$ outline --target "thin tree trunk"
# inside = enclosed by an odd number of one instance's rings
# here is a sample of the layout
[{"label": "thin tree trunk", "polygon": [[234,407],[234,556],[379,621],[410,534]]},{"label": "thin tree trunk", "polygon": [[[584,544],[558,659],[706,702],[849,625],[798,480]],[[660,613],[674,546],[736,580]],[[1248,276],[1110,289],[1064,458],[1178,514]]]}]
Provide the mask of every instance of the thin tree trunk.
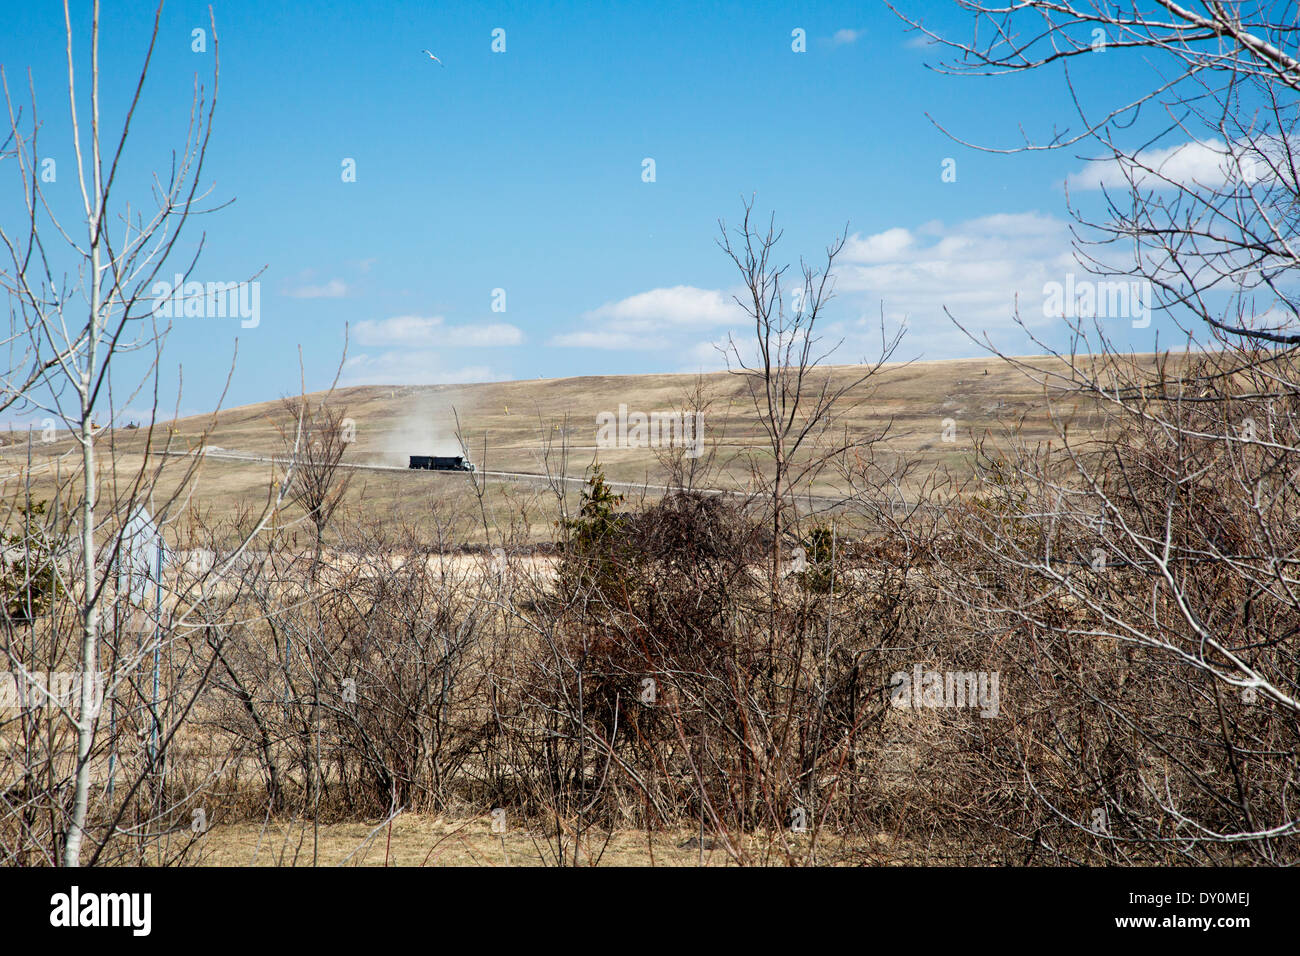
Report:
[{"label": "thin tree trunk", "polygon": [[[102,255],[101,221],[104,202],[100,168],[98,110],[98,49],[99,3],[94,4],[91,43],[91,163],[94,189],[93,196],[86,197],[82,178],[83,196],[88,220],[91,267],[89,278],[90,308],[86,361],[78,386],[80,394],[80,440],[82,453],[83,487],[81,546],[83,569],[83,593],[80,712],[77,716],[78,743],[72,815],[67,832],[63,861],[65,866],[79,866],[90,790],[90,756],[95,720],[94,695],[97,660],[99,598],[96,587],[96,557],[94,535],[96,488],[94,449],[93,407],[98,338],[103,304],[101,287]],[[74,143],[79,169],[82,155],[77,129],[76,106],[72,80],[71,26],[68,30],[69,93],[73,120]]]},{"label": "thin tree trunk", "polygon": [[[73,808],[64,851],[64,866],[79,866],[81,847],[87,813],[90,782],[90,753],[96,716],[94,705],[95,679],[97,668],[98,620],[99,607],[95,576],[96,558],[94,536],[96,487],[94,459],[92,412],[89,406],[88,372],[83,393],[80,440],[82,449],[83,486],[81,542],[83,569],[83,593],[80,712],[77,716],[78,741]],[[100,304],[98,281],[92,283],[91,321],[93,328],[97,329]],[[87,368],[93,370],[95,358],[95,332],[92,332]],[[92,251],[93,271],[98,278],[100,251],[97,243]],[[92,235],[96,231],[92,221]]]}]

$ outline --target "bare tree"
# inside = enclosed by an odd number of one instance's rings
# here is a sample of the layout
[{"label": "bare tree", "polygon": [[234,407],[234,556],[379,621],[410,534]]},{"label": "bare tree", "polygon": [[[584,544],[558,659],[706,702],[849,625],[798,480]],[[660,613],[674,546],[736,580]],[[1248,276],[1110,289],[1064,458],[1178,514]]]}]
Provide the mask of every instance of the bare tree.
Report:
[{"label": "bare tree", "polygon": [[[57,414],[75,430],[80,453],[78,536],[81,692],[78,712],[75,782],[63,856],[66,866],[80,862],[89,795],[96,692],[94,678],[98,668],[103,584],[97,558],[96,416],[108,389],[113,356],[122,349],[139,346],[133,338],[152,327],[152,283],[166,266],[185,223],[203,197],[199,185],[215,101],[217,66],[215,31],[212,97],[196,88],[192,125],[181,158],[156,191],[157,207],[147,218],[129,208],[117,215],[112,206],[124,148],[156,42],[161,5],[119,136],[104,145],[100,118],[99,4],[95,2],[90,37],[90,91],[88,116],[77,94],[73,23],[65,1],[69,103],[74,154],[84,217],[82,238],[61,223],[47,200],[35,166],[35,125],[29,138],[21,130],[5,83],[13,128],[14,154],[24,175],[27,220],[23,234],[0,233],[11,263],[0,280],[8,293],[16,326],[10,335],[27,341],[26,366],[6,379],[3,407],[20,399],[52,400]],[[49,239],[61,239],[80,266],[71,282],[60,276]],[[31,399],[43,385],[50,399]],[[114,239],[114,221],[119,219],[123,231]]]},{"label": "bare tree", "polygon": [[[1294,486],[1300,451],[1292,410],[1300,397],[1294,244],[1299,206],[1293,144],[1300,74],[1293,9],[1281,4],[1134,5],[1034,1],[1007,6],[959,0],[975,22],[974,39],[944,37],[909,19],[950,57],[939,69],[983,76],[1061,68],[1072,95],[1070,127],[994,152],[1091,147],[1099,152],[1085,173],[1102,181],[1102,214],[1072,203],[1078,262],[1097,276],[1122,276],[1138,298],[1134,325],[1158,315],[1186,336],[1187,355],[1124,356],[1103,320],[1067,305],[1062,316],[1073,337],[1067,355],[1033,335],[1033,341],[1062,361],[1055,366],[1004,358],[1041,384],[1057,405],[1084,402],[1101,417],[1092,441],[1071,436],[1062,410],[1052,449],[1028,447],[1013,434],[985,447],[975,506],[954,514],[964,548],[940,558],[968,583],[951,593],[973,613],[994,622],[1027,684],[1054,703],[1013,713],[1013,741],[985,733],[1001,787],[1025,781],[1023,818],[1000,824],[1030,849],[1071,860],[1215,862],[1247,855],[1271,864],[1294,858],[1282,848],[1300,823],[1286,796],[1291,789],[1298,717]],[[1094,112],[1077,92],[1079,72],[1100,69],[1113,76],[1122,65],[1138,87]],[[1187,176],[1187,158],[1201,171]]]},{"label": "bare tree", "polygon": [[854,376],[837,382],[827,368],[819,368],[841,343],[825,346],[815,328],[834,294],[834,261],[845,245],[847,230],[827,246],[824,266],[819,269],[801,259],[800,272],[792,290],[782,284],[789,265],[777,265],[772,256],[783,232],[776,228],[773,214],[765,230],[752,224],[753,201],[747,201],[734,238],[721,221],[719,245],[736,266],[746,290],[736,301],[754,327],[754,359],[747,348],[730,337],[724,353],[732,370],[742,375],[771,457],[770,468],[756,462],[752,472],[771,504],[771,580],[774,593],[780,576],[782,543],[789,500],[802,484],[809,484],[833,459],[854,447],[864,447],[883,436],[837,437],[831,430],[837,413],[843,410],[848,398],[857,403],[867,398],[861,387],[889,360],[901,340],[902,329],[889,338],[882,333],[882,350],[876,361]]},{"label": "bare tree", "polygon": [[809,630],[801,624],[788,624],[791,633],[782,634],[782,553],[791,527],[798,541],[799,513],[795,496],[801,489],[811,497],[814,481],[836,461],[863,454],[888,434],[888,425],[877,435],[861,436],[835,430],[837,415],[868,398],[867,383],[893,355],[902,337],[902,328],[890,339],[881,325],[881,355],[859,373],[837,382],[824,363],[842,343],[824,345],[815,330],[834,294],[834,264],[847,239],[847,228],[826,248],[824,265],[819,269],[801,259],[797,279],[783,288],[787,265],[777,265],[772,256],[782,235],[771,216],[765,230],[751,226],[753,203],[747,201],[734,243],[722,222],[720,245],[741,274],[746,296],[735,300],[753,324],[755,359],[747,360],[746,349],[729,338],[728,364],[742,375],[771,457],[771,463],[751,458],[750,474],[760,493],[770,503],[770,545],[767,656],[769,674],[779,658],[788,669],[788,689],[770,714],[750,724],[765,754],[756,792],[764,793],[768,823],[776,826],[787,801],[807,803],[807,786],[801,782],[787,749],[798,722],[795,713],[803,697]]},{"label": "bare tree", "polygon": [[284,481],[288,497],[304,511],[314,530],[313,555],[310,574],[313,582],[319,570],[325,531],[346,494],[352,475],[348,470],[339,468],[353,437],[351,420],[346,417],[346,410],[334,407],[323,401],[314,406],[306,399],[285,398],[281,402],[287,421],[281,428],[286,470]]},{"label": "bare tree", "polygon": [[[26,617],[6,613],[0,621],[0,649],[9,668],[30,678],[40,695],[19,709],[21,769],[0,796],[4,857],[74,865],[104,861],[172,863],[186,857],[203,831],[204,809],[195,802],[232,754],[219,755],[209,771],[170,756],[188,750],[182,732],[234,631],[220,615],[248,584],[249,543],[284,500],[272,492],[239,533],[203,555],[176,548],[183,502],[201,467],[201,455],[179,460],[159,420],[159,361],[167,334],[155,279],[190,275],[202,243],[182,268],[174,263],[189,218],[210,210],[201,180],[215,106],[220,57],[212,20],[212,89],[195,79],[190,126],[164,177],[154,176],[153,209],[137,206],[120,195],[129,138],[158,39],[160,3],[138,75],[128,87],[119,132],[108,134],[101,113],[98,1],[92,5],[88,47],[89,97],[81,96],[79,82],[87,54],[77,55],[72,13],[64,3],[70,123],[81,206],[75,226],[55,211],[63,208],[41,175],[35,95],[27,123],[3,77],[10,123],[0,163],[17,174],[27,216],[18,228],[0,228],[5,257],[0,279],[9,307],[10,369],[1,376],[0,407],[45,414],[61,425],[67,438],[44,439],[39,457],[29,442],[27,462],[6,480],[7,525],[20,513],[31,517],[22,546],[26,564],[49,575],[34,594],[43,600]],[[152,511],[151,545],[171,556],[142,571],[146,588],[134,584],[145,510]],[[113,428],[124,401],[143,396],[153,404],[148,428]],[[141,383],[124,391],[124,354],[147,356]],[[164,493],[158,479],[170,467],[171,490]],[[66,674],[76,675],[74,693],[59,685]],[[75,647],[63,636],[76,632]]]}]

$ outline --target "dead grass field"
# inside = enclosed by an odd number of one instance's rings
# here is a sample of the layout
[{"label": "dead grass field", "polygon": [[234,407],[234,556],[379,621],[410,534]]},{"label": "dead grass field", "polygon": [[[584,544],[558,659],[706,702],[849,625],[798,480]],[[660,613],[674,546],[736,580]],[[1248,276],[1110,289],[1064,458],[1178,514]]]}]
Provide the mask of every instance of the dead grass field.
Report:
[{"label": "dead grass field", "polygon": [[[543,436],[570,445],[567,464],[553,455],[550,468],[580,479],[597,457],[612,481],[660,484],[668,477],[653,448],[595,450],[595,415],[624,405],[645,412],[683,408],[698,379],[692,375],[586,376],[457,386],[354,387],[336,391],[330,400],[355,421],[355,438],[345,462],[404,466],[409,454],[454,453],[454,408],[474,461],[481,470],[544,473]],[[871,383],[850,393],[838,409],[835,428],[861,437],[889,431],[881,448],[887,456],[907,456],[919,462],[918,475],[942,468],[959,477],[969,471],[973,440],[1014,430],[1029,444],[1057,439],[1059,423],[1071,421],[1076,434],[1092,426],[1092,412],[1069,404],[1058,407],[1054,423],[1042,388],[1021,372],[992,358],[886,366]],[[469,541],[482,537],[466,476],[452,473],[356,471],[347,501],[377,526],[424,525],[435,508],[460,514]],[[191,452],[204,446],[260,455],[280,454],[285,416],[278,399],[181,420],[154,429],[153,451]],[[741,376],[715,372],[699,378],[709,404],[703,420],[708,448],[717,448],[715,487],[746,489],[751,453],[764,460],[763,437]],[[260,509],[279,470],[272,464],[206,458],[178,503],[217,517],[233,514],[238,506]],[[550,529],[538,501],[549,492],[535,484],[488,480],[487,493],[495,521],[510,520],[536,534]],[[146,433],[144,429],[105,429],[98,448],[107,493],[142,464]],[[57,473],[69,476],[77,466],[75,443],[62,432],[58,441],[30,446],[35,495],[49,494]],[[27,435],[5,434],[0,452],[0,491],[16,494],[27,466]],[[162,471],[155,500],[162,500],[180,485],[190,459],[153,457]],[[862,373],[862,366],[829,367],[832,383],[848,382]],[[1028,360],[1035,368],[1062,370],[1064,365],[1051,357]],[[956,442],[942,441],[943,420],[955,422]],[[830,474],[812,493],[831,493]],[[567,493],[576,501],[579,487],[571,484]]]},{"label": "dead grass field", "polygon": [[[381,821],[320,826],[317,862],[319,866],[555,866],[555,844],[538,830],[512,826],[504,834],[492,833],[490,817],[450,820],[437,815],[400,814],[390,828]],[[604,830],[585,834],[578,865],[621,866],[727,866],[736,865],[716,838],[707,835],[702,848],[697,832],[620,830],[608,835]],[[310,823],[277,821],[263,826],[256,824],[214,825],[201,840],[200,861],[208,866],[312,866],[313,833]],[[814,858],[820,865],[903,863],[892,836],[882,833],[871,840],[846,843],[824,831],[817,836]],[[783,835],[799,856],[806,860],[811,836],[805,833]],[[763,834],[747,836],[746,849],[756,855],[767,841]],[[785,866],[786,857],[774,851],[765,863]],[[573,853],[571,843],[565,860],[572,865]]]}]

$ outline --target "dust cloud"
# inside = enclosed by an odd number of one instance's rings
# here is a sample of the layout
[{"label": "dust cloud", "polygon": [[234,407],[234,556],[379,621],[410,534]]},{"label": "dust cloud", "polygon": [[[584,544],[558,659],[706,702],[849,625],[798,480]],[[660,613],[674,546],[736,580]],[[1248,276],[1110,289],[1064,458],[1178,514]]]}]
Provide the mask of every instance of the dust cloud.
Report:
[{"label": "dust cloud", "polygon": [[440,392],[436,394],[412,394],[398,397],[402,412],[385,435],[379,451],[385,464],[406,465],[411,455],[459,456],[464,454],[455,434],[456,424],[455,409],[460,411],[462,425],[466,425],[464,403],[457,392]]}]

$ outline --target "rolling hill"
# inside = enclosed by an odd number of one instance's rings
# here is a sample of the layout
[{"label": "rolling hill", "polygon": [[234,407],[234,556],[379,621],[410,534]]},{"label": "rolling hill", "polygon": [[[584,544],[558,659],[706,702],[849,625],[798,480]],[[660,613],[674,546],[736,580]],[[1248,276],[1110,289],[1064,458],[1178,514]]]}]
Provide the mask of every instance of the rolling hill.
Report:
[{"label": "rolling hill", "polygon": [[[693,407],[692,395],[702,396],[705,457],[713,469],[700,486],[742,491],[752,486],[750,470],[771,460],[744,376],[724,372],[701,375],[590,376],[463,385],[353,387],[307,396],[312,403],[327,401],[354,422],[355,438],[343,461],[362,467],[354,470],[346,505],[379,527],[411,520],[418,527],[435,509],[433,501],[458,508],[473,498],[465,475],[406,471],[408,455],[461,453],[456,424],[478,469],[487,472],[487,497],[536,531],[549,525],[532,502],[546,492],[544,482],[508,480],[498,474],[567,474],[572,495],[591,462],[599,460],[611,481],[652,487],[666,483],[670,474],[654,448],[597,448],[597,416],[603,412],[656,412]],[[885,435],[877,447],[878,461],[916,461],[915,478],[938,468],[959,476],[969,471],[974,439],[1015,429],[1030,444],[1057,438],[1043,386],[1020,370],[992,358],[921,362],[884,366],[872,379],[844,395],[824,441]],[[188,464],[198,465],[182,503],[216,516],[232,514],[240,504],[259,508],[280,469],[270,459],[285,452],[282,431],[290,421],[280,397],[267,401],[167,423],[153,429],[151,466],[161,469],[157,502],[176,488]],[[146,429],[105,428],[99,446],[106,492],[112,497],[144,459]],[[34,494],[48,494],[57,475],[66,478],[77,468],[76,446],[63,432],[56,442],[30,445]],[[11,495],[20,487],[28,453],[26,435],[6,435],[3,487]],[[854,381],[866,370],[861,366],[833,366],[817,370],[834,388]],[[1074,400],[1056,405],[1057,420],[1078,419],[1075,428],[1090,428],[1093,417]],[[1060,371],[1066,366],[1052,357],[1023,360],[1035,369]],[[815,495],[835,492],[827,474],[810,489]],[[192,457],[203,449],[208,452],[199,464]]]}]

